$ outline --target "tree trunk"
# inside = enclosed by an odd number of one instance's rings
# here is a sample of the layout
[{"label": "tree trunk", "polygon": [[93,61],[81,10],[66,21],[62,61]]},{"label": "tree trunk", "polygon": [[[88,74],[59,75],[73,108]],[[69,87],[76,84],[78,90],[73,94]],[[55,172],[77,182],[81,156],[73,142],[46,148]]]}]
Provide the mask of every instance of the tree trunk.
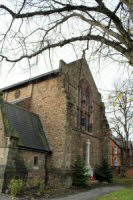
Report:
[{"label": "tree trunk", "polygon": [[121,177],[126,177],[127,163],[128,156],[127,155],[128,152],[127,151],[123,151],[122,162],[121,175]]}]

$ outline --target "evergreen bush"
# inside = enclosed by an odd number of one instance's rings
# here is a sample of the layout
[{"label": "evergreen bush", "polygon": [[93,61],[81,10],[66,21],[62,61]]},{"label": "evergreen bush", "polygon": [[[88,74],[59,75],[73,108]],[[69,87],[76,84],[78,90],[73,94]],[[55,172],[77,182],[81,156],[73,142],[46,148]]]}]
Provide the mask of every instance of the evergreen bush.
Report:
[{"label": "evergreen bush", "polygon": [[73,167],[73,185],[76,186],[83,186],[87,185],[87,181],[89,180],[89,175],[87,173],[88,170],[86,169],[82,160],[80,156],[78,156],[76,161]]},{"label": "evergreen bush", "polygon": [[94,175],[95,175],[96,179],[100,182],[106,182],[111,183],[112,181],[113,176],[113,172],[111,166],[110,167],[109,163],[107,159],[104,159],[101,165],[97,167],[96,167]]}]

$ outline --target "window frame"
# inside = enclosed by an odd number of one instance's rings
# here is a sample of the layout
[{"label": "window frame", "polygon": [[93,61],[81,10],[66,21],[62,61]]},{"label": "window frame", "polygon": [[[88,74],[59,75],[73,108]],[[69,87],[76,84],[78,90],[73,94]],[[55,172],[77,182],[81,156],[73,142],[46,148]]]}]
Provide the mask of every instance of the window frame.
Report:
[{"label": "window frame", "polygon": [[39,166],[39,157],[38,156],[34,156],[33,161],[33,167],[38,168]]},{"label": "window frame", "polygon": [[92,107],[91,96],[91,92],[89,84],[87,80],[86,79],[82,79],[79,83],[78,88],[78,127],[79,129],[84,130],[88,132],[90,131],[90,128],[92,128],[91,122],[90,118],[91,120],[91,112],[90,114]]}]

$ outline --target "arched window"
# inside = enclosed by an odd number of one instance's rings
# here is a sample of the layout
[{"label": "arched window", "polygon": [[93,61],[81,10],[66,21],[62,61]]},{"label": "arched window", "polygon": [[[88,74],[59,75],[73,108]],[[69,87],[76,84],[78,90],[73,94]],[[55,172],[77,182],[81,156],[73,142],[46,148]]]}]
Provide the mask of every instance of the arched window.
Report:
[{"label": "arched window", "polygon": [[84,79],[81,82],[80,80],[79,87],[78,106],[78,124],[79,128],[83,130],[90,131],[91,126],[90,119],[90,111],[91,107],[90,94],[90,90],[88,82]]}]

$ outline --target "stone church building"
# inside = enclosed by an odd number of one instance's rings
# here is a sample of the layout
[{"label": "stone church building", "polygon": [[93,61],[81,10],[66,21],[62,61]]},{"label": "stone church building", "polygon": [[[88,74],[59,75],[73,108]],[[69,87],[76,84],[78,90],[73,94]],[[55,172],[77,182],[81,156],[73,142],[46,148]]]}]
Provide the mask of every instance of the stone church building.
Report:
[{"label": "stone church building", "polygon": [[105,115],[105,110],[104,105],[101,101],[101,96],[97,89],[94,81],[86,61],[83,57],[82,59],[67,64],[63,61],[60,61],[59,69],[38,76],[30,79],[2,89],[3,94],[0,98],[0,172],[0,188],[1,190],[6,187],[11,178],[17,178],[22,177],[26,179],[28,185],[32,184],[32,180],[36,178],[39,180],[45,179],[48,186],[60,187],[61,186],[69,187],[72,183],[72,167],[79,154],[82,158],[91,175],[92,175],[95,166],[99,164],[104,155],[107,150],[107,138],[109,127]]}]

